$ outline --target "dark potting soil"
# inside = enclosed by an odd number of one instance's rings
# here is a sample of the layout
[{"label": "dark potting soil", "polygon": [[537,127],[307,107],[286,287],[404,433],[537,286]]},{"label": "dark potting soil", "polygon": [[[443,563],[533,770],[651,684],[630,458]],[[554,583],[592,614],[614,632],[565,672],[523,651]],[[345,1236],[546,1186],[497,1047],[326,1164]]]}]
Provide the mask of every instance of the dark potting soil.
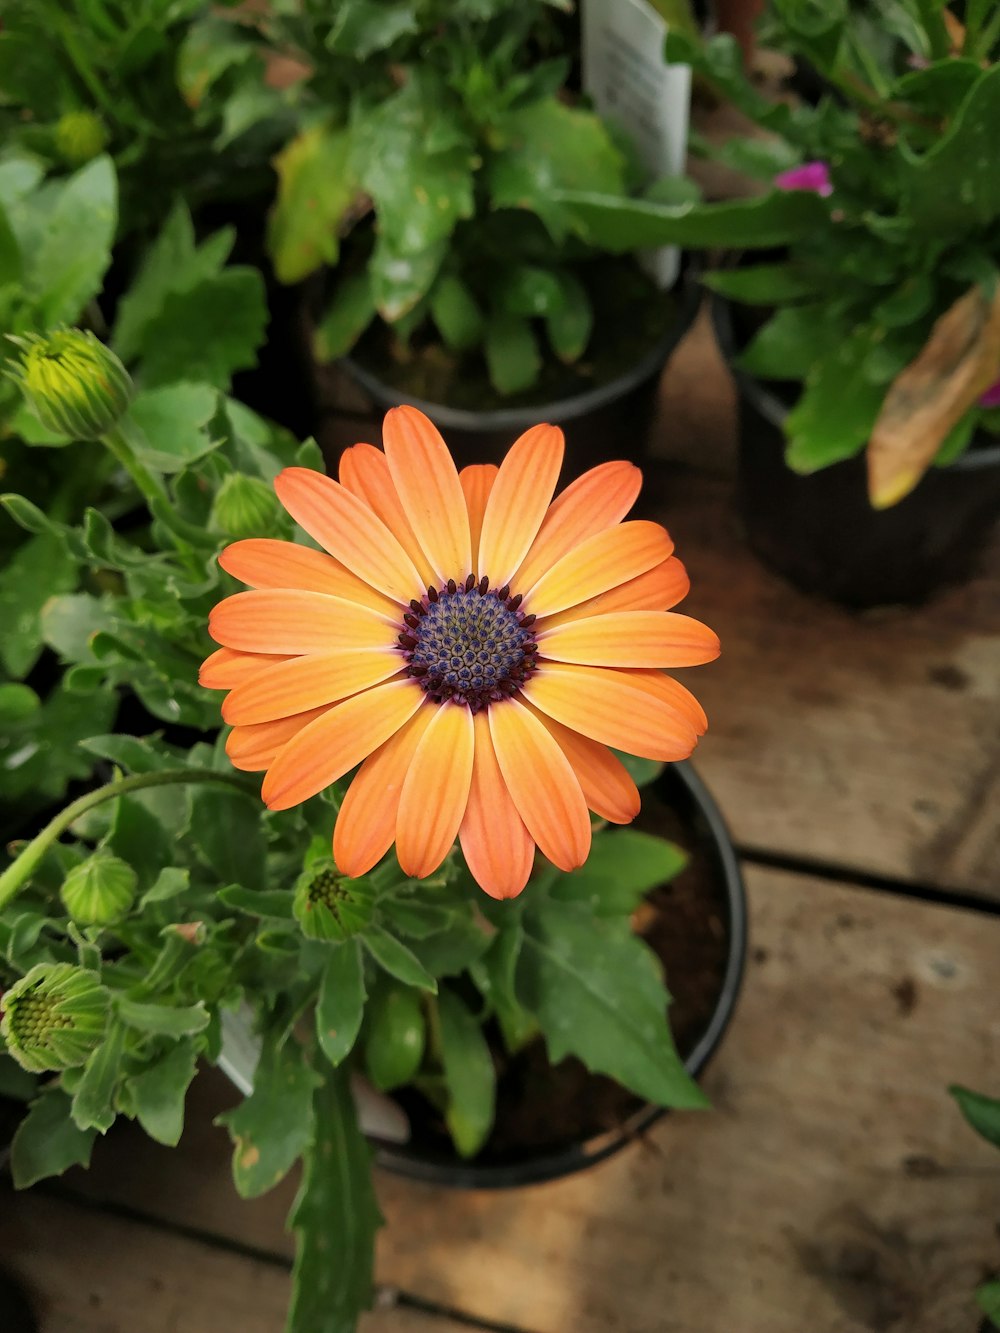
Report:
[{"label": "dark potting soil", "polygon": [[[652,890],[634,925],[662,961],[672,1001],[667,1015],[681,1057],[688,1055],[710,1023],[723,983],[727,960],[727,907],[718,873],[689,827],[647,788],[637,826],[674,841],[690,855],[686,868],[670,883]],[[621,1128],[645,1103],[611,1079],[591,1072],[572,1056],[554,1066],[549,1064],[541,1037],[512,1057],[504,1051],[497,1035],[489,1032],[498,1081],[495,1125],[487,1143],[475,1159],[477,1164],[501,1164],[544,1152],[553,1152]],[[396,1096],[411,1119],[412,1146],[440,1156],[453,1152],[442,1115],[420,1094],[409,1088]]]}]

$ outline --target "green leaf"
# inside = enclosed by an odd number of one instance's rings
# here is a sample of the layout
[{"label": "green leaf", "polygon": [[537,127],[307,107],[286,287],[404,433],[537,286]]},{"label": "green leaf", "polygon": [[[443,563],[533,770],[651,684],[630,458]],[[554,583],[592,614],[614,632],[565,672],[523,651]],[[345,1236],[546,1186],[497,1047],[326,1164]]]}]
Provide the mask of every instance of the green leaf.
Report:
[{"label": "green leaf", "polygon": [[316,1093],[311,1120],[315,1127],[311,1146],[304,1145],[303,1180],[288,1221],[297,1238],[292,1297],[286,1333],[354,1333],[360,1312],[371,1307],[373,1292],[374,1237],[382,1221],[374,1193],[371,1168],[371,1150],[358,1126],[347,1070],[327,1067]]},{"label": "green leaf", "polygon": [[507,1050],[513,1053],[522,1048],[530,1038],[538,1032],[538,1025],[517,1000],[515,986],[516,965],[523,939],[523,930],[519,922],[515,925],[502,928],[498,931],[486,953],[471,965],[469,969],[477,987],[499,1023]]},{"label": "green leaf", "polygon": [[884,385],[872,384],[869,371],[871,358],[880,341],[877,330],[863,328],[856,330],[814,366],[807,376],[802,395],[786,418],[785,429],[788,442],[785,461],[796,471],[808,473],[855,454],[868,441],[885,395]]},{"label": "green leaf", "polygon": [[161,1035],[177,1038],[198,1034],[208,1027],[211,1017],[202,1000],[190,1006],[175,1006],[139,1002],[118,995],[115,999],[115,1008],[122,1022],[128,1026],[151,1035]]},{"label": "green leaf", "polygon": [[244,34],[240,25],[224,18],[206,17],[190,23],[178,50],[175,70],[178,88],[189,107],[198,108],[207,94],[223,75],[232,69],[258,57],[249,33]]},{"label": "green leaf", "polygon": [[141,463],[155,471],[171,474],[182,470],[217,447],[220,441],[211,437],[208,427],[218,408],[219,396],[217,389],[205,384],[177,383],[146,390],[138,395],[131,405],[124,425],[129,443]]},{"label": "green leaf", "polygon": [[819,359],[835,346],[841,332],[828,318],[824,320],[825,309],[820,303],[780,308],[762,327],[747,347],[738,357],[738,365],[748,373],[766,379],[792,380],[804,378]]},{"label": "green leaf", "polygon": [[494,208],[523,208],[539,215],[554,238],[560,240],[572,224],[567,217],[562,196],[577,191],[589,191],[598,196],[622,196],[626,193],[625,160],[600,119],[593,112],[569,106],[555,97],[547,97],[512,112],[500,123],[499,132],[508,142],[485,167],[486,176]]},{"label": "green leaf", "polygon": [[294,895],[291,891],[280,889],[263,890],[247,889],[237,883],[225,887],[218,892],[217,899],[225,905],[256,917],[292,920]]},{"label": "green leaf", "polygon": [[27,1115],[18,1126],[11,1145],[11,1169],[15,1187],[23,1190],[43,1179],[58,1175],[75,1165],[88,1166],[96,1132],[94,1128],[80,1129],[71,1118],[71,1099],[61,1088],[56,1087],[45,1091],[32,1105]]},{"label": "green leaf", "polygon": [[327,50],[362,62],[377,52],[385,51],[402,36],[418,33],[420,29],[411,0],[388,0],[341,0],[326,42]]},{"label": "green leaf", "polygon": [[268,222],[268,246],[278,280],[284,283],[299,282],[324,264],[335,264],[339,255],[339,237],[341,226],[354,208],[359,194],[359,186],[351,168],[352,138],[349,129],[319,124],[306,129],[288,143],[273,162],[278,178],[277,200]]},{"label": "green leaf", "polygon": [[260,802],[254,797],[237,792],[203,787],[193,804],[190,831],[192,840],[199,853],[223,883],[234,881],[246,888],[263,889],[266,884],[266,852],[262,827],[262,813]]},{"label": "green leaf", "polygon": [[713,204],[664,205],[642,200],[620,199],[590,191],[570,191],[555,189],[552,198],[574,231],[591,244],[618,253],[671,244],[706,250],[714,247],[771,248],[799,240],[826,223],[829,210],[824,200],[817,195],[803,191],[775,191],[758,198]]},{"label": "green leaf", "polygon": [[582,356],[590,340],[594,319],[593,308],[584,286],[573,274],[564,271],[558,275],[562,293],[560,303],[546,315],[546,330],[550,345],[561,362],[571,365]]},{"label": "green leaf", "polygon": [[444,929],[410,940],[410,947],[425,969],[434,977],[457,976],[485,952],[489,945],[489,936],[471,916],[455,920]]},{"label": "green leaf", "polygon": [[128,1079],[126,1085],[135,1114],[146,1133],[157,1142],[170,1146],[177,1146],[183,1130],[186,1093],[196,1071],[197,1056],[194,1043],[186,1039],[171,1047],[163,1057],[140,1073]]},{"label": "green leaf", "polygon": [[481,341],[483,329],[483,316],[468,286],[456,275],[444,274],[435,283],[430,295],[430,308],[431,316],[446,346],[453,351],[460,352],[474,347]]},{"label": "green leaf", "polygon": [[321,979],[316,1009],[316,1028],[320,1047],[332,1066],[340,1065],[353,1048],[361,1025],[365,1002],[365,990],[362,954],[357,939],[349,939],[339,944],[330,945],[328,960]]},{"label": "green leaf", "polygon": [[406,985],[436,993],[437,982],[421,963],[415,954],[392,935],[377,925],[369,925],[360,937],[365,946],[378,964],[388,973]]},{"label": "green leaf", "polygon": [[615,750],[613,752],[626,769],[629,775],[639,789],[646,787],[660,776],[665,766],[662,761],[649,760],[636,756],[628,755],[623,752]]},{"label": "green leaf", "polygon": [[502,270],[495,285],[497,307],[506,313],[528,317],[542,317],[550,314],[561,306],[563,299],[563,287],[558,274],[554,271],[537,265],[519,264]]},{"label": "green leaf", "polygon": [[61,185],[56,204],[46,222],[38,245],[29,256],[28,291],[37,299],[39,316],[44,325],[75,322],[86,304],[100,292],[103,278],[111,258],[111,248],[117,221],[117,188],[114,168],[109,157],[100,155]]},{"label": "green leaf", "polygon": [[426,1035],[426,1023],[420,997],[413,989],[389,982],[378,987],[372,997],[366,1017],[365,1068],[371,1080],[378,1089],[388,1091],[411,1081],[422,1064]]},{"label": "green leaf", "polygon": [[174,839],[157,814],[135,794],[116,798],[113,820],[108,844],[114,852],[133,867],[139,878],[139,888],[147,894],[159,879],[163,866],[170,866],[176,855]]},{"label": "green leaf", "polygon": [[9,285],[20,284],[23,274],[23,262],[17,238],[8,220],[7,214],[2,204],[0,204],[0,290]]},{"label": "green leaf", "polygon": [[981,1309],[999,1330],[1000,1328],[1000,1281],[995,1280],[980,1285],[976,1292],[976,1299]]},{"label": "green leaf", "polygon": [[1000,1147],[1000,1100],[970,1090],[959,1085],[951,1085],[948,1090],[958,1104],[965,1119],[974,1130],[995,1146]]},{"label": "green leaf", "polygon": [[621,933],[615,923],[596,917],[581,904],[542,902],[533,905],[524,913],[524,938],[517,963],[516,982],[518,1001],[537,1018],[545,1036],[552,1064],[573,1053],[591,1070],[615,1078],[631,1091],[660,1105],[690,1108],[706,1106],[706,1097],[688,1075],[675,1048],[666,1017],[668,1000],[658,960],[638,937]]},{"label": "green leaf", "polygon": [[492,1127],[495,1110],[495,1071],[489,1049],[479,1023],[457,994],[445,988],[437,999],[443,1067],[448,1099],[445,1117],[455,1147],[462,1157],[471,1157],[482,1147]]},{"label": "green leaf", "polygon": [[319,362],[328,362],[347,354],[375,316],[376,308],[371,275],[367,269],[360,273],[349,275],[340,281],[333,299],[316,330],[313,343],[314,352]]},{"label": "green leaf", "polygon": [[84,592],[53,597],[46,602],[41,615],[41,627],[45,642],[66,661],[79,661],[92,660],[90,648],[92,639],[100,632],[109,630],[114,626],[110,599],[94,597]]},{"label": "green leaf", "polygon": [[70,591],[76,584],[76,564],[57,535],[45,532],[28,538],[6,562],[0,586],[0,624],[4,625],[0,639],[0,662],[8,674],[16,678],[24,677],[36,662],[44,646],[41,617],[43,609],[51,597]]},{"label": "green leaf", "polygon": [[[24,1069],[9,1055],[0,1053],[0,1097],[26,1102],[31,1101],[37,1093],[39,1081],[38,1076]],[[2,1043],[0,1043],[0,1052],[2,1052]]]},{"label": "green leaf", "polygon": [[265,1037],[254,1079],[253,1092],[237,1107],[219,1116],[216,1122],[226,1126],[234,1143],[233,1174],[237,1192],[244,1198],[255,1197],[273,1188],[305,1151],[312,1140],[314,1128],[312,1110],[313,1091],[321,1084],[321,1078],[310,1065],[301,1047],[293,1039],[280,1044],[272,1032]]},{"label": "green leaf", "polygon": [[762,305],[777,305],[817,295],[816,279],[791,264],[767,264],[712,272],[705,275],[702,282],[710,289],[740,302]]},{"label": "green leaf", "polygon": [[455,915],[449,908],[424,902],[417,898],[406,897],[390,898],[379,899],[379,908],[388,919],[395,931],[406,936],[422,939],[444,930],[455,922]]},{"label": "green leaf", "polygon": [[585,905],[598,916],[626,916],[635,910],[647,892],[660,885],[669,883],[685,866],[688,858],[682,850],[666,840],[632,829],[605,831],[594,837],[590,854],[584,865],[573,872],[559,875],[549,887],[549,896],[559,902],[578,902]]},{"label": "green leaf", "polygon": [[189,886],[189,870],[168,866],[161,870],[149,889],[140,901],[140,910],[150,904],[171,899],[186,891]]},{"label": "green leaf", "polygon": [[491,384],[501,394],[513,394],[529,388],[536,381],[542,364],[536,338],[529,321],[516,315],[498,314],[488,320],[485,336],[484,348]]},{"label": "green leaf", "polygon": [[103,1134],[112,1126],[116,1117],[115,1093],[122,1075],[125,1029],[121,1022],[112,1020],[102,1043],[89,1055],[73,1097],[71,1112],[73,1121],[80,1130],[94,1128]]},{"label": "green leaf", "polygon": [[144,335],[144,353],[141,366],[141,382],[146,388],[181,381],[202,382],[227,391],[233,372],[256,365],[256,350],[263,342],[268,317],[262,277],[257,270],[247,267],[230,267],[187,290],[171,292],[165,299],[159,313],[151,320]]}]

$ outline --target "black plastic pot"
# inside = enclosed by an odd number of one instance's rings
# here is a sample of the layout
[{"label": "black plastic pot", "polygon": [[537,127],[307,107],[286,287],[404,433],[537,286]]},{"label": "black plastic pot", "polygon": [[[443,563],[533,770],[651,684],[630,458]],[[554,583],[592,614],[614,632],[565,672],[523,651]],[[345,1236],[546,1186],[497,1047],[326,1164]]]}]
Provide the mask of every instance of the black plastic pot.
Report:
[{"label": "black plastic pot", "polygon": [[713,295],[712,316],[717,338],[738,385],[740,422],[737,503],[749,544],[765,563],[803,590],[856,609],[888,604],[917,604],[942,586],[968,578],[1000,513],[1000,448],[989,436],[977,436],[966,454],[945,468],[931,468],[912,493],[888,510],[873,510],[868,500],[865,458],[862,454],[805,476],[786,467],[784,424],[791,402],[744,372],[733,361],[739,346],[729,302]]},{"label": "black plastic pot", "polygon": [[[709,792],[688,762],[671,764],[648,790],[676,813],[693,834],[695,842],[711,866],[725,904],[726,966],[712,1016],[684,1061],[688,1072],[695,1077],[702,1072],[719,1044],[732,1017],[742,981],[747,944],[747,904],[738,859],[721,815]],[[664,1108],[646,1103],[620,1127],[564,1149],[527,1154],[517,1162],[498,1163],[463,1161],[453,1154],[434,1153],[412,1144],[375,1143],[377,1164],[397,1174],[450,1187],[477,1189],[502,1189],[553,1180],[594,1165],[626,1146],[668,1112]]]},{"label": "black plastic pot", "polygon": [[353,357],[344,358],[340,364],[370,402],[372,414],[381,417],[390,407],[408,403],[424,412],[442,431],[459,465],[480,462],[499,463],[513,441],[532,425],[543,421],[565,428],[569,457],[574,475],[592,465],[620,456],[639,460],[646,454],[660,377],[674,349],[689,330],[699,308],[700,292],[694,280],[683,278],[676,292],[678,315],[672,326],[634,365],[614,379],[572,396],[542,403],[479,412],[456,408],[405,394]]}]

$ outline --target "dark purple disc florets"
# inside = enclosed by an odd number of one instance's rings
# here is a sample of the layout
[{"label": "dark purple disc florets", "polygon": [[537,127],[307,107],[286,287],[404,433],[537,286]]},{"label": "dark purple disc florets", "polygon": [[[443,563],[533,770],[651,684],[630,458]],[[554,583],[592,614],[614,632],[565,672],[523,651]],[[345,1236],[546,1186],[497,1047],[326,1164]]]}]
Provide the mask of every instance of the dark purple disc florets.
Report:
[{"label": "dark purple disc florets", "polygon": [[417,679],[430,699],[438,703],[449,699],[469,706],[474,713],[491,702],[512,696],[535,670],[537,646],[531,627],[536,617],[520,613],[521,596],[511,596],[509,586],[491,591],[487,577],[477,580],[471,573],[462,585],[451,580],[442,588],[430,587],[424,599],[411,601],[398,641],[410,675]]}]

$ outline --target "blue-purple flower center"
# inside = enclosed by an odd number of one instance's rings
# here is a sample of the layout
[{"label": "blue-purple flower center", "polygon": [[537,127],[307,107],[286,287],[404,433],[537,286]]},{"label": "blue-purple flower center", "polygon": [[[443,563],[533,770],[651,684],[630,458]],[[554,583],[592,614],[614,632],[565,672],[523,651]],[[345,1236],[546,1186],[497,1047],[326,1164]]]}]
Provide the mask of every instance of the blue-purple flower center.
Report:
[{"label": "blue-purple flower center", "polygon": [[520,613],[521,596],[511,596],[509,587],[491,590],[488,579],[470,575],[463,584],[451,580],[442,588],[431,587],[423,599],[411,601],[399,641],[409,672],[434,702],[450,700],[469,706],[473,712],[514,694],[534,671],[537,647],[532,627],[535,617]]}]

